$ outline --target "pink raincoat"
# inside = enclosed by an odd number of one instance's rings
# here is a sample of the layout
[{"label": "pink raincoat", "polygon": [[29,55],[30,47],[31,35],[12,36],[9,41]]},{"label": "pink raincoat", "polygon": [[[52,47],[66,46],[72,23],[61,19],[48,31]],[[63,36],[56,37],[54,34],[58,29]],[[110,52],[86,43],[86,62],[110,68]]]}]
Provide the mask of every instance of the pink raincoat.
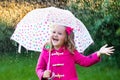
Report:
[{"label": "pink raincoat", "polygon": [[[74,54],[71,54],[68,49],[65,49],[65,47],[62,47],[58,50],[53,49],[50,56],[51,57],[50,60],[50,67],[49,67],[51,71],[55,73],[55,76],[53,80],[78,80],[77,71],[76,73],[76,68],[75,64],[79,64],[81,66],[87,67],[92,65],[100,61],[100,58],[98,57],[96,52],[88,56],[85,56],[77,51],[76,49],[74,52]],[[39,78],[39,80],[46,80],[48,79],[44,79],[42,78],[44,70],[48,69],[47,68],[48,58],[49,54],[48,50],[44,48],[39,57],[38,62],[36,68],[36,72]]]}]

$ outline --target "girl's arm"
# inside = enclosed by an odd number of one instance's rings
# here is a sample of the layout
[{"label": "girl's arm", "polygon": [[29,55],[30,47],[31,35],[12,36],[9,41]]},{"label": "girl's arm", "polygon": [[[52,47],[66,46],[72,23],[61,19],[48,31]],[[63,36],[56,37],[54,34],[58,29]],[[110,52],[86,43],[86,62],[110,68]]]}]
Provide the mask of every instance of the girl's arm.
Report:
[{"label": "girl's arm", "polygon": [[47,78],[49,78],[51,74],[51,71],[50,70],[46,70],[47,66],[48,52],[49,51],[45,48],[44,47],[38,59],[38,60],[36,68],[36,73],[39,78],[39,80],[47,80]]},{"label": "girl's arm", "polygon": [[100,50],[94,53],[87,56],[86,56],[82,54],[77,51],[73,52],[76,53],[74,55],[75,63],[76,63],[82,66],[88,67],[100,61],[100,57],[102,54],[111,55],[109,54],[113,53],[114,50],[113,47],[107,47],[107,45],[104,45],[104,46],[100,48]]},{"label": "girl's arm", "polygon": [[88,67],[100,61],[100,58],[97,54],[97,52],[91,54],[87,56],[86,56],[82,54],[77,51],[75,51],[74,56],[75,63],[79,64],[81,66]]},{"label": "girl's arm", "polygon": [[43,78],[44,72],[46,68],[46,64],[45,60],[43,56],[44,54],[43,53],[45,52],[42,52],[39,57],[38,60],[36,67],[36,73],[39,78],[39,80],[46,80],[44,79]]}]

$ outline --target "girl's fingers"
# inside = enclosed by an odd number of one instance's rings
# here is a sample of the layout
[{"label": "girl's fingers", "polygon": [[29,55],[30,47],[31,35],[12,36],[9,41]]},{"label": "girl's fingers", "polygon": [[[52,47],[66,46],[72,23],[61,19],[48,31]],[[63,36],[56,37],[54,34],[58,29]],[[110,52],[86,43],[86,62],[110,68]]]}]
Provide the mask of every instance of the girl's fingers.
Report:
[{"label": "girl's fingers", "polygon": [[106,48],[108,45],[109,44],[105,44],[102,48]]},{"label": "girl's fingers", "polygon": [[109,50],[109,53],[111,53],[111,52],[114,53],[114,49],[110,49],[112,50]]},{"label": "girl's fingers", "polygon": [[114,49],[114,47],[108,47],[108,49]]},{"label": "girl's fingers", "polygon": [[114,50],[109,50],[108,53],[114,53]]},{"label": "girl's fingers", "polygon": [[109,54],[115,53],[113,52],[109,52]]},{"label": "girl's fingers", "polygon": [[113,49],[108,51],[104,54],[108,55],[112,55],[110,54],[115,53],[113,51],[115,50]]},{"label": "girl's fingers", "polygon": [[112,52],[114,52],[115,49],[111,49],[113,50],[109,50]]},{"label": "girl's fingers", "polygon": [[110,56],[109,52],[108,54],[107,52],[106,55]]}]

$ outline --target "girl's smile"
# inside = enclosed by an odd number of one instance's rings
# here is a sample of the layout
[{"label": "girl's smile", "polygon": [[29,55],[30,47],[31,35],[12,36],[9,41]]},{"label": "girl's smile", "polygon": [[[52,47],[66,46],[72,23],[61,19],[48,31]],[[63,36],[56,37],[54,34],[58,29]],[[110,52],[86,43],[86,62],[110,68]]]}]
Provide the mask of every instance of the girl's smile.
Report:
[{"label": "girl's smile", "polygon": [[53,30],[52,29],[51,40],[53,45],[55,49],[59,49],[62,45],[63,47],[63,45],[65,41],[66,35],[65,28],[66,27],[62,26],[58,25],[60,26],[55,26]]}]

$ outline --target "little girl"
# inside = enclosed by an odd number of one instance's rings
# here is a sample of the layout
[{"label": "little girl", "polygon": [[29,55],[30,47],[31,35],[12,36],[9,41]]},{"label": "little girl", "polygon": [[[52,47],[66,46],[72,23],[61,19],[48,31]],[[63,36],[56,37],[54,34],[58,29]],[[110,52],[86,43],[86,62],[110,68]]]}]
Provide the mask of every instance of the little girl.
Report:
[{"label": "little girl", "polygon": [[[111,55],[109,54],[113,53],[114,49],[113,47],[107,47],[107,44],[100,48],[100,50],[93,53],[91,55],[85,56],[77,51],[75,46],[74,37],[73,29],[70,27],[68,27],[60,25],[55,25],[52,31],[51,38],[50,37],[50,42],[45,44],[41,53],[39,57],[38,62],[36,68],[36,72],[39,78],[39,80],[49,80],[49,78],[52,78],[52,80],[78,80],[77,71],[76,73],[76,68],[75,64],[79,64],[81,66],[88,67],[100,61],[100,57],[102,54]],[[47,69],[48,65],[49,57],[50,56],[50,60],[49,69]],[[50,55],[49,54],[50,52]]]}]

